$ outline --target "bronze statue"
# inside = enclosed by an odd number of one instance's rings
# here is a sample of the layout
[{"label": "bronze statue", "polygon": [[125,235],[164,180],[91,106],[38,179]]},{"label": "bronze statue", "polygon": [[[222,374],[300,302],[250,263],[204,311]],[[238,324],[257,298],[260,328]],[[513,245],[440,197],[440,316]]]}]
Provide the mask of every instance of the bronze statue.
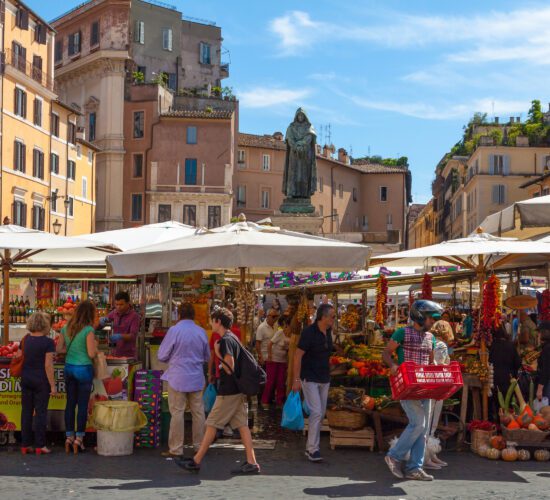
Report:
[{"label": "bronze statue", "polygon": [[317,185],[316,152],[316,133],[303,108],[298,108],[294,120],[287,129],[285,140],[287,147],[282,192],[286,197],[280,209],[284,213],[314,213],[314,208],[311,202],[311,196],[315,193]]}]

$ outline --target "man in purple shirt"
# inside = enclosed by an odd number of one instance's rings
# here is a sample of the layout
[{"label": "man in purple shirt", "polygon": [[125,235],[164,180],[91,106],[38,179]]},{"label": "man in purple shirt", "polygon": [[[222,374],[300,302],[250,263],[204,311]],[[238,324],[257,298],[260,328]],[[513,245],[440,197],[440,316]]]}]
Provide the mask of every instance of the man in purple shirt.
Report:
[{"label": "man in purple shirt", "polygon": [[205,415],[202,395],[205,384],[204,366],[210,360],[210,350],[206,332],[193,321],[195,315],[193,305],[189,303],[183,303],[180,308],[180,321],[174,326],[169,329],[158,351],[158,359],[170,365],[161,378],[168,383],[168,400],[171,417],[168,445],[170,450],[162,455],[167,456],[182,456],[184,441],[184,413],[187,405],[192,415],[193,445],[198,448],[203,438],[205,425]]},{"label": "man in purple shirt", "polygon": [[[136,342],[140,327],[140,316],[131,306],[129,294],[122,290],[115,295],[115,309],[106,318],[113,323],[113,328],[110,340],[116,344],[113,355],[121,357],[136,358]],[[104,320],[99,323],[103,326]]]}]

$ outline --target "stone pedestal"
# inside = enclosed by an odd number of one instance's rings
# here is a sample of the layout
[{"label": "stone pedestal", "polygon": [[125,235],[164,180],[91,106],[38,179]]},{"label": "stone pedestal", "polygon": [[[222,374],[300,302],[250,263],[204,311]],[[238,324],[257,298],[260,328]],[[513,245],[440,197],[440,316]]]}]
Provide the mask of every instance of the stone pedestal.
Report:
[{"label": "stone pedestal", "polygon": [[300,214],[315,215],[315,209],[311,202],[311,198],[285,198],[280,208],[281,213],[286,214]]},{"label": "stone pedestal", "polygon": [[292,231],[315,235],[320,235],[323,223],[323,218],[318,213],[306,214],[295,214],[281,213],[280,211],[276,211],[270,218],[272,222],[273,226]]}]

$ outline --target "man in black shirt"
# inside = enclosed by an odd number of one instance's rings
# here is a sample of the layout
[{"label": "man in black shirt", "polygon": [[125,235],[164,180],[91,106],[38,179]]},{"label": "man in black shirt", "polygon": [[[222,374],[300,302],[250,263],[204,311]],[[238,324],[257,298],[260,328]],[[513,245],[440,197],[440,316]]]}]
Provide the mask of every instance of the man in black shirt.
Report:
[{"label": "man in black shirt", "polygon": [[302,332],[294,357],[294,369],[293,373],[301,375],[294,380],[292,389],[296,392],[302,389],[306,403],[310,412],[306,456],[310,461],[317,462],[322,460],[320,452],[320,434],[322,422],[326,411],[328,393],[330,382],[330,370],[329,359],[333,350],[332,333],[332,328],[337,313],[331,304],[320,304],[316,314],[316,321]]},{"label": "man in black shirt", "polygon": [[218,394],[214,405],[206,421],[206,430],[201,446],[193,458],[183,458],[175,461],[178,465],[186,470],[196,472],[200,471],[201,463],[209,448],[215,439],[218,430],[222,430],[229,424],[232,429],[238,429],[246,452],[247,461],[238,469],[232,472],[236,474],[256,474],[260,472],[260,468],[256,460],[251,434],[248,424],[248,409],[247,396],[241,393],[238,389],[234,374],[238,367],[238,361],[243,348],[236,336],[230,331],[233,321],[233,315],[229,310],[221,308],[214,311],[211,318],[212,332],[220,334],[221,338],[215,345],[215,353],[222,362],[220,366],[220,378]]}]

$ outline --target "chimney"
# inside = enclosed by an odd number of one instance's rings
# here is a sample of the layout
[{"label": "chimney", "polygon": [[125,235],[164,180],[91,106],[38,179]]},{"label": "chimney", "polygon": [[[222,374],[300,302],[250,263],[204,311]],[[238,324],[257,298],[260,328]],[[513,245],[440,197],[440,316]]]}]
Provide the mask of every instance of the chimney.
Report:
[{"label": "chimney", "polygon": [[516,123],[518,123],[518,125],[521,121],[519,116],[517,117],[516,118]]},{"label": "chimney", "polygon": [[349,164],[349,157],[347,151],[343,148],[339,148],[338,151],[338,161],[345,164]]},{"label": "chimney", "polygon": [[273,134],[273,138],[276,140],[281,141],[285,140],[284,139],[283,133],[278,131]]},{"label": "chimney", "polygon": [[322,148],[320,144],[316,144],[316,153],[317,155],[321,155],[322,153]]},{"label": "chimney", "polygon": [[323,156],[327,158],[331,158],[331,150],[329,145],[325,144],[323,147]]},{"label": "chimney", "polygon": [[494,123],[497,124],[499,124],[499,117],[495,117],[494,119]]},{"label": "chimney", "polygon": [[514,117],[510,117],[510,124],[513,124],[514,122]]}]

